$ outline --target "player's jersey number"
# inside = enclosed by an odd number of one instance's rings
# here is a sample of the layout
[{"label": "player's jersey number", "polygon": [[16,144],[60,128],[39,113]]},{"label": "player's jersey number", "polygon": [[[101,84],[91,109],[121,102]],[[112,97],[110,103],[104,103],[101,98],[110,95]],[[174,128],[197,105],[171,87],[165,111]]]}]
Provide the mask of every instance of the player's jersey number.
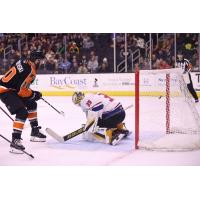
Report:
[{"label": "player's jersey number", "polygon": [[17,68],[13,67],[3,76],[2,81],[6,83],[10,81],[16,74],[16,69]]}]

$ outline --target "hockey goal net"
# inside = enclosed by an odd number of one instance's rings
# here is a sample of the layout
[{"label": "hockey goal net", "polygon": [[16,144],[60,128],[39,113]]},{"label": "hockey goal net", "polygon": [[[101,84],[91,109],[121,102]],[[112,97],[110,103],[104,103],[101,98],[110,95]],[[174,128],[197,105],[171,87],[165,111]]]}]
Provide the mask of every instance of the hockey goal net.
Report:
[{"label": "hockey goal net", "polygon": [[140,70],[136,69],[135,76],[135,148],[152,150],[171,151],[186,151],[198,149],[200,148],[200,117],[195,104],[188,90],[181,70],[176,68],[177,69],[151,70]]}]

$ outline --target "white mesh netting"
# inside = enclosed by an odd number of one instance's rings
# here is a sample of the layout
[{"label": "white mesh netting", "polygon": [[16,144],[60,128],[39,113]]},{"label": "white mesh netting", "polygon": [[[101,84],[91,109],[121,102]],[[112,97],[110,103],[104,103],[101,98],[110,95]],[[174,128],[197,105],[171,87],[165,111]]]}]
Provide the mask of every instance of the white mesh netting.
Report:
[{"label": "white mesh netting", "polygon": [[140,117],[139,121],[140,125],[140,137],[138,145],[140,149],[141,148],[152,150],[175,151],[185,151],[199,149],[200,147],[200,119],[198,111],[194,102],[187,88],[187,84],[185,83],[183,75],[179,69],[170,69],[166,70],[140,71]]}]

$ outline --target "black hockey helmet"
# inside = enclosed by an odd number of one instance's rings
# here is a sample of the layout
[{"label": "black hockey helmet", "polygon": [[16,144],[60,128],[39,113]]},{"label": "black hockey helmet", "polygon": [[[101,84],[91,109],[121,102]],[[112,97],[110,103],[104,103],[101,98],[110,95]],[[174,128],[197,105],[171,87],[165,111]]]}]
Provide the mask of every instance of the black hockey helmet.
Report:
[{"label": "black hockey helmet", "polygon": [[44,59],[44,56],[42,51],[34,50],[32,51],[31,51],[30,55],[30,59],[33,63],[34,62],[38,59]]}]

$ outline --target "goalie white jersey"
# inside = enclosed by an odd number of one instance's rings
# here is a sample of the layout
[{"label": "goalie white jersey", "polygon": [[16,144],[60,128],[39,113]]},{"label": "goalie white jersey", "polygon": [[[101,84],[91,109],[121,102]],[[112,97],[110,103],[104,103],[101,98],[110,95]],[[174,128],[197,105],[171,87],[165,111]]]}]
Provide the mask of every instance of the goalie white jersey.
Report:
[{"label": "goalie white jersey", "polygon": [[116,109],[120,106],[121,106],[121,103],[110,97],[104,94],[98,93],[96,94],[86,94],[84,98],[81,102],[80,105],[83,111],[87,113],[89,111],[98,112],[99,117],[101,118],[102,114],[108,113],[111,112]]},{"label": "goalie white jersey", "polygon": [[[84,133],[82,134],[84,139],[91,141],[98,141],[100,140],[104,142],[109,144],[116,145],[123,138],[127,135],[129,131],[124,129],[124,124],[122,123],[125,118],[126,113],[122,106],[120,102],[112,98],[107,95],[101,93],[81,95],[80,91],[79,93],[75,93],[75,95],[73,95],[73,102],[79,102],[75,104],[78,104],[86,114],[87,121],[85,125],[84,126]],[[103,133],[99,133],[99,128],[103,129]]]}]

